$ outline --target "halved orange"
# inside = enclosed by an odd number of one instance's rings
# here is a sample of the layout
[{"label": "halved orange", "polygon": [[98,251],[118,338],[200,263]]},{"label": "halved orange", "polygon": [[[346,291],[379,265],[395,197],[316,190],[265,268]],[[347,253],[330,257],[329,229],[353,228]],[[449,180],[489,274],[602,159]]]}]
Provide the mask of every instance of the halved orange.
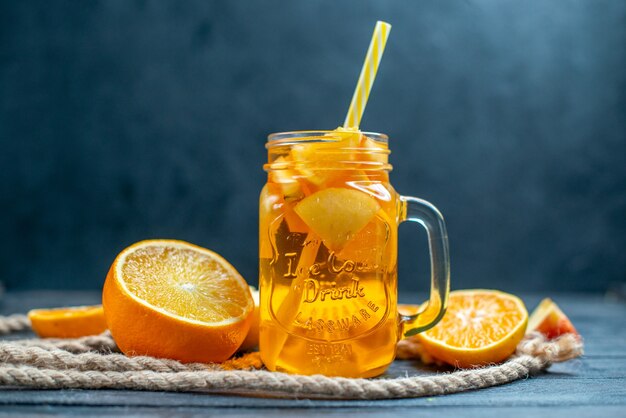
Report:
[{"label": "halved orange", "polygon": [[182,241],[170,240],[148,240],[139,242],[125,249],[118,255],[110,269],[103,290],[103,304],[106,321],[114,339],[123,353],[130,355],[145,355],[178,360],[184,362],[220,362],[229,358],[243,342],[250,326],[254,304],[248,285],[231,264],[214,252]]},{"label": "halved orange", "polygon": [[84,336],[101,334],[107,327],[105,320],[102,305],[96,305],[94,306],[84,306],[49,309],[35,309],[28,312],[28,317],[31,322],[31,326],[34,332],[41,338],[76,338]]},{"label": "halved orange", "polygon": [[469,368],[503,361],[512,354],[525,334],[528,318],[528,314],[524,304],[518,297],[500,291],[478,289],[480,290],[463,290],[450,292],[447,311],[441,321],[434,328],[417,335],[425,350],[434,357],[452,365],[462,368]]}]

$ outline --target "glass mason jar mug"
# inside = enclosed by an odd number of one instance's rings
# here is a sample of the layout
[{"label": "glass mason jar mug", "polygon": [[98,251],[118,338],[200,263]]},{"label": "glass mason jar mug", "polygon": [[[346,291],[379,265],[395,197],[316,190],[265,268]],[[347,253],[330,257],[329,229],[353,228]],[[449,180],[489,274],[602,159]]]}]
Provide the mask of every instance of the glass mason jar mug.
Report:
[{"label": "glass mason jar mug", "polygon": [[[436,208],[426,201],[397,194],[389,182],[388,139],[384,134],[364,133],[339,129],[335,131],[293,132],[273,134],[268,137],[268,162],[264,167],[269,176],[260,198],[260,352],[267,369],[292,373],[353,377],[371,377],[383,373],[395,357],[396,343],[400,338],[426,330],[438,322],[444,313],[449,289],[449,255],[446,229],[442,216]],[[414,315],[400,315],[397,310],[397,227],[403,221],[416,222],[424,226],[428,234],[431,262],[431,287],[429,300]]]}]

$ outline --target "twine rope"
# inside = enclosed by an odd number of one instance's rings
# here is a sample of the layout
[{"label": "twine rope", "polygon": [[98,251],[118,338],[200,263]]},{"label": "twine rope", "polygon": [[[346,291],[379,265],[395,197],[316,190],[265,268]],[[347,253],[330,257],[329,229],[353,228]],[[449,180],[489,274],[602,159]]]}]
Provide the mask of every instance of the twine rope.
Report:
[{"label": "twine rope", "polygon": [[4,335],[25,330],[30,328],[30,322],[27,315],[17,314],[1,317],[0,318],[0,335]]},{"label": "twine rope", "polygon": [[[142,356],[129,357],[120,353],[109,333],[103,335],[64,340],[56,339],[29,339],[0,342],[0,385],[4,386],[37,389],[119,389],[197,392],[250,394],[279,397],[342,399],[376,399],[405,398],[442,395],[504,384],[539,373],[555,362],[565,361],[582,355],[583,345],[580,339],[569,333],[549,342],[539,333],[531,333],[518,345],[516,354],[504,363],[479,369],[463,370],[431,376],[410,376],[398,378],[360,379],[333,377],[292,375],[264,370],[258,353],[248,353],[219,364],[184,364],[176,361]],[[0,316],[0,335],[29,330],[29,320],[23,315],[12,315],[7,317]],[[414,358],[421,350],[416,339],[403,340],[399,348],[400,356]]]}]

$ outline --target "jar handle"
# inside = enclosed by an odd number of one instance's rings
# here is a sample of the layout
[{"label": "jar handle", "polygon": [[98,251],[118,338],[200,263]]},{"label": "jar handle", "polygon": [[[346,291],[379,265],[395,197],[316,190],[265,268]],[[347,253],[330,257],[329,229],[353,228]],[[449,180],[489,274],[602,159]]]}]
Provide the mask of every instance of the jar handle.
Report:
[{"label": "jar handle", "polygon": [[406,196],[400,196],[401,208],[399,222],[409,221],[421,224],[426,230],[429,243],[431,266],[431,285],[429,301],[421,307],[419,311],[412,315],[399,315],[402,322],[402,333],[406,338],[433,327],[443,316],[446,309],[450,284],[450,266],[448,240],[446,228],[443,217],[437,208],[425,200]]}]

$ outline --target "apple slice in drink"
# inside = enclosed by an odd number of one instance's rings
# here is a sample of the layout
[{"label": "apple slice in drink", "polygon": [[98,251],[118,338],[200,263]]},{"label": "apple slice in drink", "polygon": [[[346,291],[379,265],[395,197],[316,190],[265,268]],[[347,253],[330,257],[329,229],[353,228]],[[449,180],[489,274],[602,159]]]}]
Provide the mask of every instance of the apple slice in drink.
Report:
[{"label": "apple slice in drink", "polygon": [[381,207],[376,199],[363,192],[351,189],[339,188],[328,188],[319,191],[305,198],[296,205],[294,210],[304,222],[308,226],[320,237],[328,248],[333,251],[339,251],[362,229],[369,223]]}]

